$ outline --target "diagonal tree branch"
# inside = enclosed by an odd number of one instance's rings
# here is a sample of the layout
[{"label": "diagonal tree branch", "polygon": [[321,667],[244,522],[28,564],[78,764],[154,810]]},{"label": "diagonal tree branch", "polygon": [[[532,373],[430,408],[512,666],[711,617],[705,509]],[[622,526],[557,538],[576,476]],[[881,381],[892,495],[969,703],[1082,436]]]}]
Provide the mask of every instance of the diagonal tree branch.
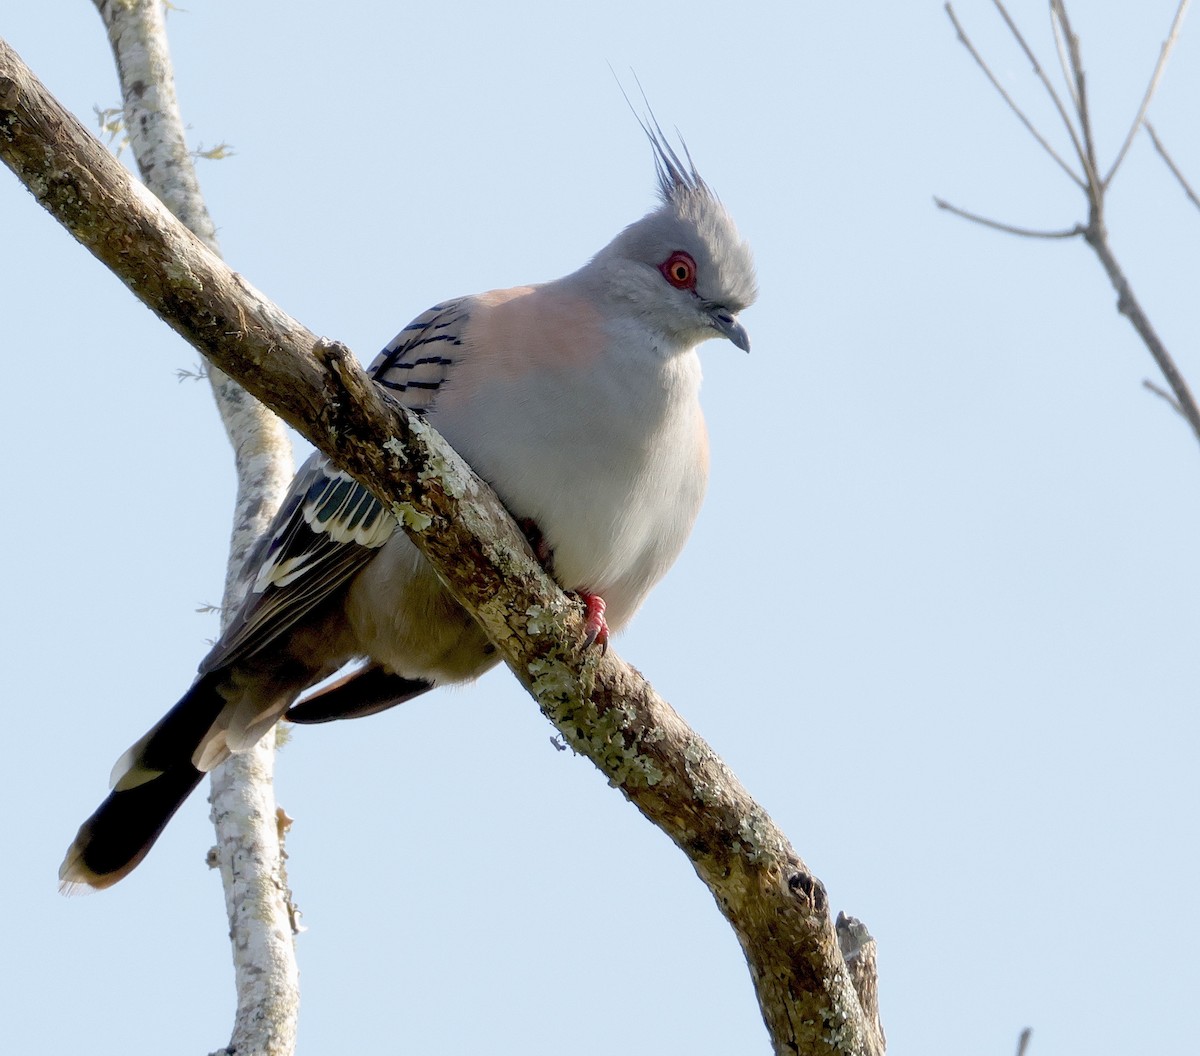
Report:
[{"label": "diagonal tree branch", "polygon": [[1119,312],[1127,317],[1153,357],[1173,393],[1177,408],[1191,427],[1196,438],[1200,441],[1200,414],[1189,386],[1141,305],[1112,250],[1102,226],[1098,228],[1090,226],[1083,236],[1099,259],[1117,294],[1117,307]]},{"label": "diagonal tree branch", "polygon": [[391,509],[458,599],[480,622],[512,670],[568,744],[591,760],[634,805],[684,852],[740,939],[776,1053],[882,1055],[874,1009],[863,1012],[873,988],[854,982],[843,958],[823,887],[728,768],[636,671],[614,656],[582,650],[583,613],[536,564],[521,533],[490,490],[427,424],[398,407],[375,387],[342,344],[317,339],[224,265],[156,202],[138,194],[122,167],[46,92],[7,45],[0,41],[0,156],[49,211],[173,328],[379,496]]},{"label": "diagonal tree branch", "polygon": [[[251,750],[235,755],[210,775],[210,800],[216,835],[215,859],[221,875],[229,927],[237,1003],[228,1051],[290,1056],[295,1047],[299,1000],[299,978],[293,939],[295,915],[286,878],[280,818],[273,785],[275,737],[263,737]],[[203,199],[178,106],[161,0],[94,0],[108,34],[122,88],[125,126],[142,181],[214,254],[219,254],[215,228]],[[235,611],[248,586],[243,576],[245,558],[284,498],[293,470],[291,446],[281,421],[219,369],[206,372],[235,457],[237,489],[222,611],[224,623]]]}]

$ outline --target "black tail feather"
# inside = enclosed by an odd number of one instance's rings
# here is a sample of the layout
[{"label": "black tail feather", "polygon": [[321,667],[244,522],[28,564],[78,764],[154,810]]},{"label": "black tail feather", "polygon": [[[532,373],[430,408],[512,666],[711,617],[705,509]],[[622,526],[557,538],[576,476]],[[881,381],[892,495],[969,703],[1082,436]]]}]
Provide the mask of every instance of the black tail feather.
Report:
[{"label": "black tail feather", "polygon": [[158,722],[141,744],[140,763],[147,769],[167,771],[176,766],[181,759],[189,759],[228,702],[216,689],[217,685],[229,675],[223,669],[199,677],[179,701]]},{"label": "black tail feather", "polygon": [[60,869],[59,875],[65,892],[79,884],[98,889],[108,887],[124,877],[145,857],[170,819],[203,777],[203,773],[187,762],[129,790],[112,792],[81,827]]},{"label": "black tail feather", "polygon": [[388,673],[380,666],[372,665],[354,671],[299,701],[286,712],[286,719],[299,724],[310,724],[369,716],[403,703],[432,689],[434,684],[424,679],[411,679]]},{"label": "black tail feather", "polygon": [[127,772],[138,779],[131,787],[117,786],[80,828],[58,872],[65,894],[80,886],[105,889],[125,876],[143,859],[176,811],[204,776],[191,762],[194,752],[226,703],[217,688],[222,677],[213,673],[199,679],[146,737],[133,748]]}]

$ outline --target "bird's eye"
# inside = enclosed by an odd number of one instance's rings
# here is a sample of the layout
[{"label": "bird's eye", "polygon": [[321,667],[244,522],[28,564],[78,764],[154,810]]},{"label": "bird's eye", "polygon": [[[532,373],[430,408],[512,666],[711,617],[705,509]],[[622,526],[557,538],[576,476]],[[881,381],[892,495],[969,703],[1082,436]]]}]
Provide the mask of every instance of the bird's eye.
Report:
[{"label": "bird's eye", "polygon": [[694,259],[684,251],[674,251],[659,268],[669,283],[677,289],[686,290],[695,288],[696,280],[696,265]]}]

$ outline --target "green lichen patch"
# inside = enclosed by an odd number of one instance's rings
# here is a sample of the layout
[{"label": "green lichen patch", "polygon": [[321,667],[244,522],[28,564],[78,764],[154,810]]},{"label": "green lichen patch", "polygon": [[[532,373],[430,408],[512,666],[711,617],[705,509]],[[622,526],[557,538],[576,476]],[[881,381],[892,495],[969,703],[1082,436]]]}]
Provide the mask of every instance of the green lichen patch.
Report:
[{"label": "green lichen patch", "polygon": [[431,517],[418,511],[412,504],[404,502],[393,503],[390,509],[396,519],[412,530],[420,532],[425,530],[433,523]]},{"label": "green lichen patch", "polygon": [[462,499],[469,491],[470,479],[468,474],[463,472],[463,464],[457,460],[446,457],[436,449],[442,445],[433,443],[431,437],[434,431],[427,423],[419,419],[414,419],[411,426],[413,435],[422,439],[429,449],[429,457],[427,463],[418,473],[418,479],[423,483],[433,480],[437,481],[446,494],[456,499]]},{"label": "green lichen patch", "polygon": [[384,450],[396,457],[401,464],[407,465],[410,461],[408,453],[401,441],[397,437],[392,437],[382,444]]}]

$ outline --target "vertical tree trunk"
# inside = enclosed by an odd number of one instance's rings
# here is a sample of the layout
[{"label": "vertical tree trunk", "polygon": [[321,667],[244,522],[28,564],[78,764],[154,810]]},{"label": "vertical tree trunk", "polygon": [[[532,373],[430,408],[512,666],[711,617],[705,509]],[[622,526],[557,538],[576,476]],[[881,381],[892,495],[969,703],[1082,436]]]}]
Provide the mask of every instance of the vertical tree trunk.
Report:
[{"label": "vertical tree trunk", "polygon": [[[223,882],[236,977],[237,1009],[228,1052],[284,1055],[294,1052],[299,993],[293,937],[294,913],[286,881],[282,843],[287,817],[276,807],[273,788],[274,738],[266,737],[251,750],[235,755],[211,775],[211,805],[217,837],[215,857]],[[173,213],[217,254],[215,228],[205,206],[183,132],[160,0],[95,0],[106,26],[120,76],[126,128],[142,179]],[[281,421],[214,366],[208,370],[214,396],[235,455],[237,492],[223,604],[223,623],[236,608],[247,586],[241,573],[247,553],[279,505],[293,473],[291,449]]]}]

